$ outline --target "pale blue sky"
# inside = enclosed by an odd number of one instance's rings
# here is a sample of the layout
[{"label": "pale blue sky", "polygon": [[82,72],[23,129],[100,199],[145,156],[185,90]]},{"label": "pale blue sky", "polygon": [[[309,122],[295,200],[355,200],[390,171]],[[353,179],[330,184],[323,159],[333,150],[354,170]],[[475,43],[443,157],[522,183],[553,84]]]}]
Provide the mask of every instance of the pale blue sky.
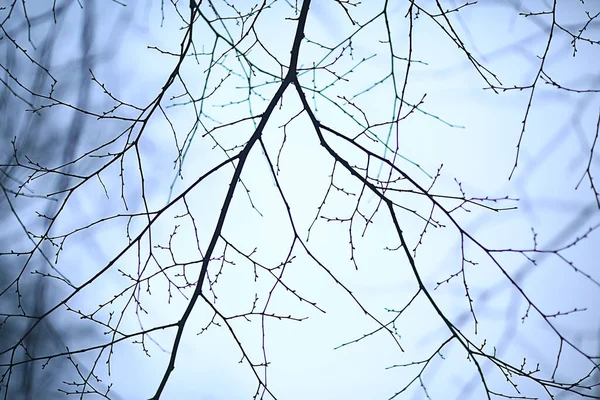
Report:
[{"label": "pale blue sky", "polygon": [[[414,22],[411,75],[404,99],[414,106],[427,94],[416,112],[400,123],[398,167],[426,188],[442,163],[443,167],[432,193],[460,196],[457,179],[468,197],[515,198],[495,205],[519,208],[498,213],[473,206],[453,214],[462,227],[489,249],[533,249],[532,226],[537,234],[537,248],[562,247],[599,223],[600,215],[587,178],[574,190],[586,167],[600,107],[598,93],[579,94],[560,91],[539,83],[523,138],[518,168],[509,182],[530,90],[493,93],[449,38],[423,13]],[[308,319],[299,321],[264,319],[269,388],[281,399],[370,399],[391,397],[416,375],[419,366],[385,368],[426,358],[447,338],[447,329],[421,294],[396,323],[402,353],[389,335],[381,332],[357,343],[334,349],[378,328],[343,289],[294,242],[293,262],[286,266],[285,283],[305,299],[317,304],[324,314],[278,286],[266,312]],[[533,310],[522,324],[528,306],[495,265],[472,243],[465,244],[466,258],[479,264],[467,266],[466,276],[478,321],[477,336],[461,276],[433,290],[461,268],[461,235],[438,210],[433,217],[446,228],[428,228],[415,257],[419,273],[441,309],[473,341],[520,367],[524,356],[529,370],[539,361],[543,376],[551,375],[559,345],[557,337]],[[139,2],[122,7],[109,3],[95,9],[103,17],[96,28],[98,51],[115,43],[116,57],[92,72],[117,98],[143,107],[155,98],[178,59],[153,48],[177,54],[184,31],[172,4],[164,3],[164,23],[159,2]],[[362,238],[364,220],[357,218],[352,232],[358,271],[350,259],[348,223],[318,218],[306,243],[311,252],[375,316],[386,322],[416,294],[417,286],[404,253],[385,250],[399,245],[386,209],[381,209]],[[357,98],[353,97],[390,73],[389,45],[381,42],[386,32],[382,17],[353,38],[353,57],[344,56],[327,70],[309,71],[300,80],[319,121],[351,137],[363,129],[323,97],[312,98],[311,87],[321,87],[353,69],[342,81],[322,92],[362,122],[361,113],[340,98],[352,99],[373,125],[391,119],[394,113],[393,87],[389,79]],[[187,323],[174,371],[162,398],[167,399],[249,399],[257,386],[255,378],[223,322],[198,335],[213,317],[210,307],[200,300]],[[548,38],[544,30],[549,17],[518,17],[509,2],[482,1],[449,16],[473,56],[496,73],[505,86],[526,85],[534,78]],[[183,86],[176,81],[161,103],[169,121],[157,109],[140,144],[147,203],[151,209],[160,208],[226,157],[201,128],[190,143],[182,170],[183,179],[174,181],[175,140],[182,147],[197,117],[192,105],[181,106]],[[548,315],[583,308],[588,311],[550,320],[563,334],[587,352],[599,353],[600,288],[552,253],[534,268],[521,254],[494,254],[527,295]],[[222,235],[255,261],[274,267],[285,261],[294,237],[264,153],[258,145],[251,152],[242,176],[253,203],[239,184]],[[306,115],[302,113],[286,126],[278,180],[286,197],[300,238],[304,240],[331,181],[332,161],[318,141]],[[252,79],[258,86],[248,104],[245,71],[231,54],[212,70],[206,93],[219,89],[204,101],[201,121],[207,129],[264,111],[279,84],[258,71]],[[102,375],[123,399],[146,399],[154,394],[167,365],[175,329],[155,332],[144,341],[151,358],[129,340],[114,347],[110,377]],[[260,312],[275,282],[264,270],[255,282],[253,264],[229,247],[226,263],[210,298],[225,316],[249,312],[256,297]],[[87,280],[127,245],[126,220],[107,223],[67,242],[59,266],[78,284]],[[422,378],[431,399],[484,398],[481,383],[462,349],[454,342],[436,357]],[[164,214],[152,229],[152,245],[167,246],[173,231],[172,252],[154,247],[153,254],[161,264],[195,262],[185,268],[190,280],[197,279],[201,257],[186,206],[181,201]],[[76,228],[102,216],[124,213],[116,164],[101,175],[111,199],[97,179],[75,194],[56,233]],[[179,292],[158,278],[151,282],[151,294],[140,290],[144,313],[129,305],[120,328],[125,333],[179,321],[194,287]],[[577,57],[572,59],[568,37],[557,30],[545,67],[556,81],[569,87],[598,89],[598,47],[579,42]],[[185,199],[194,217],[201,250],[205,252],[234,169],[227,165],[197,186]],[[256,27],[262,44],[286,65],[297,23],[290,2],[279,1],[263,11]],[[138,264],[135,246],[106,275],[68,303],[71,308],[90,313],[132,282],[121,273],[136,274]],[[306,38],[332,48],[356,29],[336,2],[315,1],[307,21]],[[357,195],[361,184],[337,164],[333,190],[320,215],[331,218],[349,218]],[[283,126],[302,109],[292,86],[262,134],[269,158],[275,163],[284,135]],[[598,238],[596,232],[561,255],[598,281]],[[231,323],[249,355],[259,363],[263,358],[261,318],[255,315],[251,323],[241,318]],[[203,92],[209,56],[188,57],[181,71],[187,89],[199,98]],[[404,3],[387,14],[398,57],[406,57],[408,20]],[[125,157],[125,196],[133,212],[143,211],[134,154]],[[243,145],[255,130],[253,121],[216,130],[214,136],[224,148]],[[411,253],[423,228],[423,220],[410,211],[396,210]],[[563,351],[557,377],[568,379],[592,367],[570,350]],[[559,15],[565,26],[586,20],[580,4],[560,0]],[[326,133],[331,145],[352,164],[364,169],[367,157]],[[248,57],[275,76],[282,74],[275,61],[257,43]],[[420,195],[394,196],[405,207],[427,217],[432,206]],[[304,40],[299,63],[307,68],[322,60],[325,50]],[[197,53],[210,53],[214,41],[205,24],[197,23],[194,39]],[[108,123],[105,131],[81,144],[81,153],[114,136],[127,125]],[[381,11],[381,2],[365,2],[350,12],[362,24]],[[511,393],[503,375],[483,362],[493,389]],[[127,299],[119,298],[97,316],[106,320],[110,309],[118,319]],[[367,193],[359,210],[369,216],[377,205],[377,199]],[[109,110],[111,104],[96,86],[92,104]],[[425,393],[416,381],[403,398],[425,399]],[[383,156],[383,143],[362,138],[360,144]],[[544,396],[540,388],[519,380],[527,396]],[[406,63],[398,59],[394,64],[400,92]],[[62,34],[74,41],[59,48],[67,56],[77,45],[67,26]],[[80,323],[77,315],[57,311],[57,321]],[[109,337],[89,336],[71,346],[105,342]],[[143,228],[143,218],[130,225],[132,237]],[[544,0],[526,5],[533,11],[547,9]],[[79,22],[81,10],[74,6],[66,17]],[[220,269],[219,259],[208,268],[211,281]],[[183,281],[183,268],[168,272],[173,280]],[[370,177],[376,176],[381,164],[370,159]],[[585,33],[597,38],[598,22],[593,22]],[[97,354],[81,355],[82,362],[92,363]],[[147,256],[147,237],[142,243],[141,258]],[[221,240],[213,257],[222,255],[224,244]],[[382,140],[388,129],[373,128]],[[152,259],[148,272],[159,270]],[[219,2],[223,15],[232,11]],[[240,28],[229,20],[231,33]],[[137,115],[135,110],[122,110],[128,116]],[[593,15],[599,8],[586,3]],[[247,12],[245,2],[234,2]],[[207,0],[202,10],[210,15]],[[216,55],[225,49],[220,41]],[[421,6],[433,10],[431,1]],[[599,172],[595,159],[591,171]]]}]

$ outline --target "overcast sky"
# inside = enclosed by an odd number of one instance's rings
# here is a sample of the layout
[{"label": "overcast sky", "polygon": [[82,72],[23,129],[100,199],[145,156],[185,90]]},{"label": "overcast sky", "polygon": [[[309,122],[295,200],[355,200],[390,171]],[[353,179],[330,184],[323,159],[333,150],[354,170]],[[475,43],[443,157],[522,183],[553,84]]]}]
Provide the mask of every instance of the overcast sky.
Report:
[{"label": "overcast sky", "polygon": [[[310,107],[321,123],[350,138],[363,134],[353,142],[391,161],[418,185],[437,195],[500,200],[478,202],[501,211],[470,204],[449,214],[477,243],[458,231],[449,217],[424,197],[415,186],[375,158],[324,130],[329,145],[357,171],[367,171],[372,181],[395,180],[387,194],[396,202],[396,215],[419,275],[440,310],[471,342],[515,366],[534,371],[539,362],[541,376],[550,380],[560,351],[556,380],[577,380],[591,371],[592,363],[557,336],[594,356],[600,351],[600,308],[597,231],[558,253],[512,251],[562,249],[600,224],[598,203],[586,173],[600,115],[598,46],[579,39],[575,58],[570,36],[555,25],[543,71],[570,92],[538,81],[529,110],[531,90],[486,90],[486,79],[501,89],[533,84],[547,45],[551,15],[518,15],[549,10],[553,4],[483,1],[447,15],[482,74],[435,21],[447,26],[442,17],[431,18],[422,10],[414,19],[409,46],[408,4],[387,6],[388,12],[367,25],[384,7],[378,1],[347,7],[355,25],[338,2],[315,1],[309,12],[299,58],[300,80]],[[389,399],[415,377],[424,364],[396,367],[428,359],[449,336],[449,330],[418,285],[385,205],[331,157],[321,144],[293,86],[289,87],[268,121],[261,139],[249,154],[215,250],[203,291],[211,305],[200,298],[186,324],[175,365],[162,399],[239,399],[252,397],[258,383],[236,340],[255,363],[269,362],[266,374],[261,366],[255,369],[273,394],[282,399]],[[105,216],[162,209],[214,167],[240,151],[254,132],[286,72],[275,59],[287,66],[298,21],[294,2],[277,1],[260,13],[253,30],[238,46],[255,65],[253,70],[220,39],[214,48],[214,34],[202,20],[194,25],[194,45],[183,63],[179,75],[144,128],[138,158],[133,151],[73,193],[53,234],[65,233]],[[167,282],[195,282],[235,169],[226,164],[166,210],[144,237],[67,305],[88,315],[126,288],[149,260],[141,277],[157,276],[134,292],[129,290],[93,315],[104,322],[122,317],[118,331],[131,333],[179,321],[190,301],[195,285],[179,290]],[[114,3],[93,6],[93,27],[80,7],[72,7],[57,20],[64,40],[52,65],[67,80],[69,64],[81,56],[81,23],[94,35],[89,53],[99,55],[92,72],[114,98],[143,108],[159,94],[177,62],[186,27],[171,3],[135,2],[124,7]],[[118,399],[145,399],[154,395],[170,360],[176,328],[146,334],[143,347],[130,339],[116,345],[110,360],[110,378],[105,367],[108,351],[99,356],[97,351],[77,356],[88,369],[99,358],[98,373]],[[109,220],[67,240],[58,265],[76,286],[84,283],[121,252],[149,221],[146,217]],[[424,373],[400,398],[481,399],[486,394],[476,367],[455,338],[434,357]],[[576,33],[600,8],[595,4],[559,0],[556,13],[559,26]],[[78,145],[78,156],[119,135],[130,123],[103,120]],[[518,396],[497,367],[480,359],[490,390]],[[234,43],[255,17],[238,26],[233,19],[212,26]],[[96,324],[98,332],[70,340],[71,349],[107,342],[106,328]],[[88,107],[107,110],[116,104],[95,84]],[[523,396],[547,396],[539,385],[515,377]],[[59,324],[82,324],[80,316],[62,307],[53,314]],[[388,128],[400,106],[394,95],[404,93],[399,130]],[[598,40],[598,20],[594,18],[581,36]],[[220,16],[235,16],[235,8],[214,1]],[[88,173],[105,161],[92,157],[81,168]],[[52,291],[56,303],[73,290],[65,286]],[[140,111],[121,105],[118,114],[136,118]],[[214,306],[222,316],[263,313],[224,321],[212,312]],[[59,83],[58,92],[68,102],[77,97]],[[385,330],[371,334],[405,308],[401,316]],[[122,135],[108,151],[122,151],[126,137]],[[412,61],[408,83],[403,90],[409,48]],[[205,0],[200,9],[209,20],[215,16]],[[461,201],[438,198],[448,211]],[[176,5],[185,20],[190,17],[187,5]],[[439,14],[432,2],[422,2],[423,9]],[[528,300],[547,315],[569,314],[543,319]],[[234,2],[243,14],[251,9],[245,2]],[[600,172],[597,159],[592,157],[590,173]],[[526,112],[527,126],[517,149]],[[486,254],[480,246],[503,251]],[[598,382],[599,371],[585,383]],[[459,7],[450,0],[443,9]],[[390,45],[398,58],[391,61]]]}]

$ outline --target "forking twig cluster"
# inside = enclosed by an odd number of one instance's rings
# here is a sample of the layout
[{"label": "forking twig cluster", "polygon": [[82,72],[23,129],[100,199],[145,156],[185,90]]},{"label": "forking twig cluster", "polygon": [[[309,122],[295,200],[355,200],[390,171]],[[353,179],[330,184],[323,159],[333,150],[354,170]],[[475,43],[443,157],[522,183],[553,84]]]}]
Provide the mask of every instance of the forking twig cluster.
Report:
[{"label": "forking twig cluster", "polygon": [[[283,357],[274,350],[286,323],[302,327],[314,320],[354,311],[353,330],[338,335],[337,353],[359,346],[390,349],[387,372],[404,371],[394,376],[389,398],[408,396],[435,398],[460,364],[466,378],[454,395],[463,398],[600,397],[600,354],[567,327],[579,315],[598,316],[595,304],[572,305],[569,291],[558,309],[532,285],[530,277],[542,275],[554,284],[567,274],[576,287],[599,296],[600,279],[592,263],[573,254],[597,234],[598,192],[594,183],[594,156],[600,110],[592,125],[583,127],[589,143],[582,175],[589,180],[595,203],[571,214],[571,225],[554,231],[556,242],[538,244],[538,232],[532,229],[533,246],[497,245],[471,226],[470,213],[485,216],[485,228],[495,231],[495,214],[510,216],[522,206],[512,195],[470,195],[461,177],[447,179],[440,161],[436,174],[405,152],[407,127],[427,121],[451,130],[464,128],[451,117],[430,109],[427,93],[420,93],[417,66],[427,66],[429,60],[416,59],[423,32],[436,32],[454,48],[485,88],[497,93],[526,92],[524,112],[510,177],[516,180],[540,91],[548,89],[572,99],[595,99],[597,77],[583,82],[590,87],[571,86],[550,71],[559,35],[567,37],[574,51],[600,43],[594,36],[598,15],[589,6],[580,26],[564,24],[559,0],[543,11],[512,10],[516,18],[538,21],[546,40],[531,83],[504,86],[500,73],[469,45],[469,14],[480,3],[451,4],[410,1],[399,5],[335,1],[326,7],[322,3],[275,1],[253,5],[223,1],[189,2],[160,3],[162,30],[179,23],[179,45],[146,45],[146,51],[170,66],[163,83],[147,85],[140,99],[127,97],[100,60],[113,50],[98,23],[109,18],[111,11],[82,3],[80,47],[71,54],[54,42],[73,11],[72,4],[35,5],[45,12],[33,15],[31,5],[15,1],[2,10],[2,45],[10,56],[2,61],[3,105],[10,133],[1,167],[2,206],[14,232],[0,249],[0,261],[9,266],[1,281],[2,330],[12,333],[0,342],[0,393],[6,398],[31,398],[42,370],[68,367],[65,378],[56,378],[56,391],[83,398],[120,398],[120,388],[111,385],[126,342],[140,348],[162,373],[138,394],[156,399],[178,394],[171,384],[182,368],[192,339],[209,349],[214,331],[227,337],[246,373],[254,379],[253,398],[288,398],[278,379]],[[336,22],[338,42],[320,36],[319,18]],[[516,358],[512,340],[524,341],[537,334],[551,349],[522,345]],[[456,243],[442,265],[429,254],[442,249],[441,243]],[[68,335],[62,326],[103,333]],[[53,51],[69,65],[78,65],[77,74],[49,56]],[[335,292],[346,302],[343,311],[332,306]],[[53,144],[61,155],[42,155]],[[37,34],[49,31],[44,43],[36,44]],[[448,293],[460,293],[460,299],[447,303]],[[506,43],[506,48],[521,49],[521,43]],[[47,133],[53,136],[45,145],[40,138]],[[198,369],[212,362],[198,359]],[[550,264],[547,274],[536,268]],[[365,287],[377,287],[374,297]]]}]

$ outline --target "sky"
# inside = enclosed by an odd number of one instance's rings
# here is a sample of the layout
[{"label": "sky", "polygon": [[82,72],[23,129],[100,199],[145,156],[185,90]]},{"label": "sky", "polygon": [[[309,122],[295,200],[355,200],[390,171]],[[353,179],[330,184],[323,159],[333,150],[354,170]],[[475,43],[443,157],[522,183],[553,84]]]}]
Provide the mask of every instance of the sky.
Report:
[{"label": "sky", "polygon": [[[323,129],[324,141],[363,177],[366,170],[373,184],[392,179],[387,195],[392,199],[410,258],[404,253],[387,207],[325,150],[292,85],[273,109],[262,136],[249,153],[210,263],[203,293],[186,322],[173,371],[161,399],[250,399],[258,383],[239,346],[255,363],[270,363],[255,370],[277,399],[336,399],[391,398],[414,378],[419,377],[398,399],[485,399],[485,390],[475,366],[455,339],[436,352],[450,332],[433,305],[470,341],[499,359],[537,373],[545,379],[576,380],[586,375],[593,365],[558,336],[593,356],[600,351],[600,278],[597,266],[599,206],[585,169],[594,177],[599,165],[592,148],[600,118],[598,33],[597,4],[557,0],[552,42],[547,43],[552,14],[520,15],[551,10],[553,3],[481,1],[447,14],[455,33],[449,29],[432,2],[416,3],[424,9],[407,19],[408,4],[388,5],[383,15],[383,2],[352,3],[315,1],[309,11],[299,57],[299,80],[309,106],[320,123],[353,140],[348,142]],[[200,20],[194,25],[193,43],[176,77],[152,113],[152,107],[176,65],[190,9],[182,3],[140,2],[74,6],[33,30],[33,41],[43,41],[43,30],[60,28],[50,71],[60,76],[55,95],[66,103],[82,104],[80,83],[95,77],[84,107],[99,113],[123,102],[112,115],[150,117],[128,129],[132,122],[88,115],[73,154],[85,156],[71,167],[79,174],[93,176],[71,193],[51,233],[58,237],[103,218],[107,220],[67,236],[56,267],[73,282],[50,287],[47,308],[61,304],[49,317],[58,326],[94,329],[63,339],[72,350],[96,345],[142,330],[154,330],[146,335],[121,341],[111,348],[77,354],[77,361],[89,370],[93,364],[103,387],[112,381],[109,398],[146,399],[154,395],[170,360],[176,328],[153,329],[180,320],[190,302],[234,172],[231,163],[210,171],[245,148],[286,73],[302,2],[279,1],[239,23],[232,16],[252,10],[251,2],[204,2],[200,8],[212,26]],[[497,367],[479,358],[490,389],[518,396]],[[462,204],[451,196],[478,199],[446,215],[418,190],[429,187],[448,211]],[[514,378],[524,396],[548,398],[541,387],[526,379]],[[62,122],[79,113],[58,105],[43,111],[54,116],[58,136]],[[93,173],[141,132],[138,144],[98,174]],[[544,52],[543,72],[566,91],[539,80],[531,97]],[[149,220],[142,212],[165,209],[138,241]],[[240,47],[245,59],[215,37],[215,31]],[[576,57],[567,31],[576,32],[590,21],[576,42]],[[393,172],[365,149],[391,161],[399,169]],[[434,303],[420,289],[409,260],[414,260],[418,276]],[[473,62],[450,38],[457,33]],[[92,68],[75,69],[85,53]],[[130,289],[138,274],[144,280],[138,289]],[[402,103],[401,121],[389,128]],[[408,83],[404,86],[409,51],[411,60]],[[61,303],[75,287],[83,287],[65,303]],[[599,371],[584,383],[598,383]],[[448,0],[444,10],[461,6]],[[555,398],[580,398],[564,392]],[[17,37],[27,45],[25,29]],[[92,150],[112,139],[112,145]],[[224,22],[213,20],[216,10]]]}]

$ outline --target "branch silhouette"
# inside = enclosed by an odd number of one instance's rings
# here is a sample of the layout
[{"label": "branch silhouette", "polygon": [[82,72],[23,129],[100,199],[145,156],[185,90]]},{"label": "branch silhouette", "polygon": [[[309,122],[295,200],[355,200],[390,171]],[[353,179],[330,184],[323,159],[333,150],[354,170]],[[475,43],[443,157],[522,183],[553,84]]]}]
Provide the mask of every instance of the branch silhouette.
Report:
[{"label": "branch silhouette", "polygon": [[[600,315],[597,303],[600,281],[595,263],[600,196],[594,182],[600,110],[596,110],[599,74],[586,66],[586,56],[597,55],[599,11],[584,1],[568,13],[561,2],[495,5],[493,10],[478,2],[324,2],[267,0],[256,3],[214,0],[162,3],[158,10],[117,2],[103,6],[34,0],[0,6],[1,95],[0,216],[6,229],[0,241],[0,393],[4,399],[47,398],[65,394],[83,398],[125,399],[136,368],[158,371],[135,391],[136,398],[163,399],[181,395],[173,382],[186,375],[195,340],[227,361],[230,349],[243,367],[231,366],[231,374],[248,375],[253,385],[239,389],[247,397],[269,399],[308,396],[307,388],[285,388],[290,363],[308,376],[327,367],[319,346],[330,344],[327,323],[340,324],[331,352],[354,355],[357,369],[367,354],[381,352],[375,377],[359,372],[343,379],[350,395],[363,396],[353,385],[368,381],[369,395],[403,398],[600,398],[600,358],[597,333],[591,327]],[[517,147],[510,153],[511,167],[489,192],[473,195],[480,151],[493,162],[501,149],[470,148],[459,138],[452,149],[437,141],[449,132],[472,132],[460,119],[482,110],[476,99],[464,115],[456,111],[475,81],[482,92],[510,98],[520,129],[502,139]],[[553,181],[555,196],[547,200],[534,172],[552,163],[564,167],[571,156],[577,182]],[[516,43],[507,36],[482,38],[480,30],[505,17],[530,24]],[[539,134],[548,128],[539,116],[555,98],[572,113],[554,116],[561,125],[554,136]],[[509,53],[533,69],[516,78],[498,62]],[[490,144],[504,116],[494,97],[486,111],[497,120],[488,122]],[[287,354],[315,350],[312,370]],[[473,175],[453,176],[452,157],[459,157]],[[208,351],[193,362],[198,371],[209,370],[214,362]],[[445,98],[448,109],[434,109],[447,85],[464,85]],[[527,227],[553,201],[567,206]],[[577,68],[555,69],[566,47]],[[318,331],[319,344],[304,342],[303,329]],[[578,151],[562,145],[571,135],[578,139]],[[479,52],[480,43],[498,45],[499,50]],[[589,182],[591,193],[577,190],[581,182]],[[427,75],[435,62],[446,68]],[[289,334],[291,323],[302,333]],[[435,59],[427,45],[442,55]]]}]

